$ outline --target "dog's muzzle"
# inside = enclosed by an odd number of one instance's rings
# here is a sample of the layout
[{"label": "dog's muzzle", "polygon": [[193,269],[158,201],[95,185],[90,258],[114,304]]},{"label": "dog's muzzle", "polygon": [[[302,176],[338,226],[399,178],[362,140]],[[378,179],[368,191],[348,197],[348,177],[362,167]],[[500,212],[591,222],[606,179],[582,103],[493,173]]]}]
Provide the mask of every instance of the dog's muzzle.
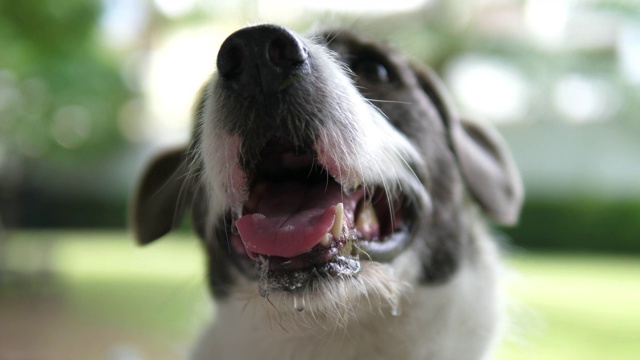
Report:
[{"label": "dog's muzzle", "polygon": [[[224,190],[229,210],[217,224],[225,224],[226,229],[216,231],[229,243],[241,269],[259,278],[261,294],[265,295],[272,290],[296,291],[321,278],[355,276],[360,270],[362,261],[389,261],[408,246],[416,205],[402,192],[391,188],[386,181],[374,178],[387,175],[380,168],[391,165],[366,152],[363,137],[367,137],[364,126],[375,127],[374,121],[386,123],[384,117],[367,103],[355,89],[348,76],[324,48],[301,39],[286,29],[270,25],[242,29],[228,37],[221,46],[217,60],[218,72],[211,91],[216,107],[212,116],[217,123],[210,137],[219,139],[212,148],[224,153],[224,162],[212,167],[214,175],[226,179]],[[334,94],[341,89],[331,89],[335,75],[343,80],[337,87],[351,87],[344,96]],[[372,162],[380,162],[370,175],[362,169]],[[402,152],[393,148],[393,157]],[[354,114],[345,114],[343,107]],[[399,183],[396,178],[389,183]]]}]

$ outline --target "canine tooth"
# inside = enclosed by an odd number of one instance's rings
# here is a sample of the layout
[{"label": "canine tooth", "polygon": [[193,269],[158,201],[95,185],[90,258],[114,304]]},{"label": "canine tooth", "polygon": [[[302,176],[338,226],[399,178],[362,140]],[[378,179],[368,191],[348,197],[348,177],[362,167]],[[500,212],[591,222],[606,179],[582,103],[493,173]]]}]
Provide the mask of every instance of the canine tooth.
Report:
[{"label": "canine tooth", "polygon": [[331,238],[330,234],[326,233],[321,239],[319,243],[320,245],[324,247],[328,247],[331,243]]},{"label": "canine tooth", "polygon": [[331,234],[333,235],[335,239],[339,239],[342,235],[343,225],[343,221],[344,207],[343,203],[338,203],[335,208],[335,218],[334,223],[331,230]]},{"label": "canine tooth", "polygon": [[370,202],[365,202],[356,220],[356,229],[366,236],[367,234],[371,232],[373,227],[378,225],[379,222],[375,212],[375,210]]}]

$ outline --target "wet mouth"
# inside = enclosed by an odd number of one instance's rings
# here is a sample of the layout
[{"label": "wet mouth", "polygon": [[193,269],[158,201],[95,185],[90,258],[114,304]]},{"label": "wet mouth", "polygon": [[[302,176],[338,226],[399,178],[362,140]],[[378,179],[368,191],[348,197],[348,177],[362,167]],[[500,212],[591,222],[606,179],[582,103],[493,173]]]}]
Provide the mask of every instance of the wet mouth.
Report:
[{"label": "wet mouth", "polygon": [[277,290],[294,292],[304,288],[318,279],[357,276],[363,261],[390,261],[408,246],[413,213],[404,194],[391,194],[382,186],[359,181],[349,184],[341,184],[334,179],[334,175],[318,163],[313,150],[280,140],[270,140],[259,155],[260,160],[247,171],[247,176],[250,180],[248,198],[230,222],[232,237],[231,242],[235,255],[249,266],[257,277],[261,295],[266,296],[269,292]]}]

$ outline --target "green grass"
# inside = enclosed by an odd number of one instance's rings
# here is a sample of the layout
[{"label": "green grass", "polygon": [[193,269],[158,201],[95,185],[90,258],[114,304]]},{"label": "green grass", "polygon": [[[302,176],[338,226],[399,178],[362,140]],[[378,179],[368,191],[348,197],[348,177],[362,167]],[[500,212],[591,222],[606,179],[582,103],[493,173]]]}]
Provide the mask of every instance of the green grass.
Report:
[{"label": "green grass", "polygon": [[509,286],[510,293],[516,304],[514,314],[516,334],[506,341],[502,349],[500,359],[561,359],[565,360],[612,359],[637,359],[640,352],[640,257],[581,255],[555,255],[531,254],[517,256],[511,261],[512,267],[519,273]]},{"label": "green grass", "polygon": [[[10,237],[6,260],[9,268],[24,274],[35,273],[49,267],[58,275],[55,290],[78,316],[98,324],[108,324],[139,332],[153,333],[162,338],[188,338],[210,314],[204,280],[203,260],[196,241],[186,236],[175,235],[143,248],[135,246],[129,235],[122,232],[30,232],[14,234]],[[512,323],[509,334],[500,349],[497,358],[501,360],[536,359],[554,360],[637,359],[640,352],[640,257],[581,255],[533,254],[512,255],[507,263],[512,270],[507,276]],[[21,293],[15,287],[0,284],[0,295]]]},{"label": "green grass", "polygon": [[56,275],[54,292],[43,295],[60,297],[79,318],[97,324],[105,324],[139,332],[154,332],[163,337],[180,337],[189,336],[195,327],[205,320],[212,307],[208,306],[204,275],[204,260],[199,251],[199,243],[186,236],[175,235],[145,247],[136,246],[130,235],[123,232],[28,232],[10,236],[8,266],[21,272],[34,274],[46,268],[52,269]]}]

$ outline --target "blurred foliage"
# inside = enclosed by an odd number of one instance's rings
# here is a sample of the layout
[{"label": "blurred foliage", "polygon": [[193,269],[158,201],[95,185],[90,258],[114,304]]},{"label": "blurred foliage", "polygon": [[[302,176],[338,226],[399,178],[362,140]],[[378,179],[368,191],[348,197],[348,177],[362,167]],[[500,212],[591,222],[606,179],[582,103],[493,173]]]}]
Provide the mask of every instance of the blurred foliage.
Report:
[{"label": "blurred foliage", "polygon": [[32,158],[55,159],[69,161],[99,157],[122,146],[123,140],[117,128],[117,117],[120,107],[131,95],[120,75],[119,64],[105,52],[104,48],[98,44],[96,30],[101,9],[100,1],[72,0],[1,0],[0,5],[0,42],[2,49],[0,60],[0,141],[12,155],[28,159]]},{"label": "blurred foliage", "polygon": [[573,199],[551,200],[532,199],[526,202],[521,215],[521,220],[517,227],[505,230],[514,245],[520,248],[547,250],[582,251],[595,252],[640,253],[640,201],[619,201],[589,200],[582,198]]},{"label": "blurred foliage", "polygon": [[636,21],[640,21],[640,4],[635,0],[592,0],[588,1],[585,1],[582,6],[590,8],[601,11],[609,11],[616,14],[629,19]]}]

